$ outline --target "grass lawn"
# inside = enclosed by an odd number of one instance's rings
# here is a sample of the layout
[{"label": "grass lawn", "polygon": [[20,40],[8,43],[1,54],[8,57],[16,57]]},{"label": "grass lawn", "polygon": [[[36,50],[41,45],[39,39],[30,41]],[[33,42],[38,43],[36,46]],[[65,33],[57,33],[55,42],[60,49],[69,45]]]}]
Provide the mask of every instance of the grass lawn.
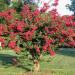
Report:
[{"label": "grass lawn", "polygon": [[11,50],[0,50],[0,75],[75,75],[75,49],[74,48],[70,49],[72,48],[66,48],[68,49],[64,48],[64,49],[60,49],[60,51],[56,52],[56,57],[52,58],[47,55],[46,55],[42,58],[45,59],[50,59],[46,61],[44,60],[42,60],[40,63],[41,67],[41,71],[37,73],[32,73],[34,72],[28,71],[30,70],[32,66],[32,62],[30,61],[25,60],[24,64],[19,66],[17,66],[12,63],[12,58],[17,55]]}]

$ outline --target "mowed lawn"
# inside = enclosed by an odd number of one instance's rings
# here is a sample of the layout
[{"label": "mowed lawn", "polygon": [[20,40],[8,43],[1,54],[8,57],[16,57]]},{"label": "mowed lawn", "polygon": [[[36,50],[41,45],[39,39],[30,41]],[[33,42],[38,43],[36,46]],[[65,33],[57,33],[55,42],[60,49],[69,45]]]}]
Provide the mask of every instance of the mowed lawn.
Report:
[{"label": "mowed lawn", "polygon": [[32,72],[29,70],[31,70],[33,65],[31,61],[29,60],[25,60],[24,58],[24,64],[23,64],[19,66],[13,64],[12,62],[12,58],[16,56],[18,56],[11,50],[0,50],[0,75],[75,75],[75,48],[61,48],[60,50],[56,52],[56,56],[54,57],[53,58],[48,55],[45,55],[41,61],[40,60],[41,70],[37,73]]}]

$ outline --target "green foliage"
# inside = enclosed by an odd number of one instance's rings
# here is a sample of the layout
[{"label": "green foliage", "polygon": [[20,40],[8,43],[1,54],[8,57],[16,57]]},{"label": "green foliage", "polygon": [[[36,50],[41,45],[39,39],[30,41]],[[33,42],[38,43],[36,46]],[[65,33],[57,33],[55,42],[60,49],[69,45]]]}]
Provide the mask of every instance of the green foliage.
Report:
[{"label": "green foliage", "polygon": [[5,0],[0,0],[0,12],[6,10],[8,7],[8,5],[7,5]]},{"label": "green foliage", "polygon": [[22,8],[23,5],[21,4],[23,3],[13,2],[13,6],[12,7],[16,9],[17,12],[20,12]]}]

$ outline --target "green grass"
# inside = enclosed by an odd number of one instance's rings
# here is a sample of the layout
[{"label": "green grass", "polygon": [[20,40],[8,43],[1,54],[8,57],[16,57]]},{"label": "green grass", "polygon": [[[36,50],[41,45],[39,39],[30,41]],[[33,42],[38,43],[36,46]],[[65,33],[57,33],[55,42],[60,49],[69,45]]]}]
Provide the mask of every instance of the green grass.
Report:
[{"label": "green grass", "polygon": [[41,68],[40,72],[36,73],[34,73],[30,71],[32,67],[33,66],[31,61],[25,60],[24,64],[19,66],[13,65],[12,60],[13,57],[16,56],[18,56],[11,50],[1,50],[0,53],[0,75],[75,75],[75,49],[73,48],[68,48],[66,49],[65,47],[64,49],[60,49],[57,53],[56,51],[56,56],[54,58],[50,57],[48,56],[50,55],[46,55],[42,58],[45,60],[40,61]]}]

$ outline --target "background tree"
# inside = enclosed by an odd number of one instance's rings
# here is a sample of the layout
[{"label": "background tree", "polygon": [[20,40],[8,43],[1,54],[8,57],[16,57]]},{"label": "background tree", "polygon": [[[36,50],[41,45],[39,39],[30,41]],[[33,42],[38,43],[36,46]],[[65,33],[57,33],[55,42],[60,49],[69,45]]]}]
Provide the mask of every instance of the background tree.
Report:
[{"label": "background tree", "polygon": [[71,12],[72,10],[74,13],[75,16],[75,0],[71,0],[71,5],[68,5],[68,6]]}]

